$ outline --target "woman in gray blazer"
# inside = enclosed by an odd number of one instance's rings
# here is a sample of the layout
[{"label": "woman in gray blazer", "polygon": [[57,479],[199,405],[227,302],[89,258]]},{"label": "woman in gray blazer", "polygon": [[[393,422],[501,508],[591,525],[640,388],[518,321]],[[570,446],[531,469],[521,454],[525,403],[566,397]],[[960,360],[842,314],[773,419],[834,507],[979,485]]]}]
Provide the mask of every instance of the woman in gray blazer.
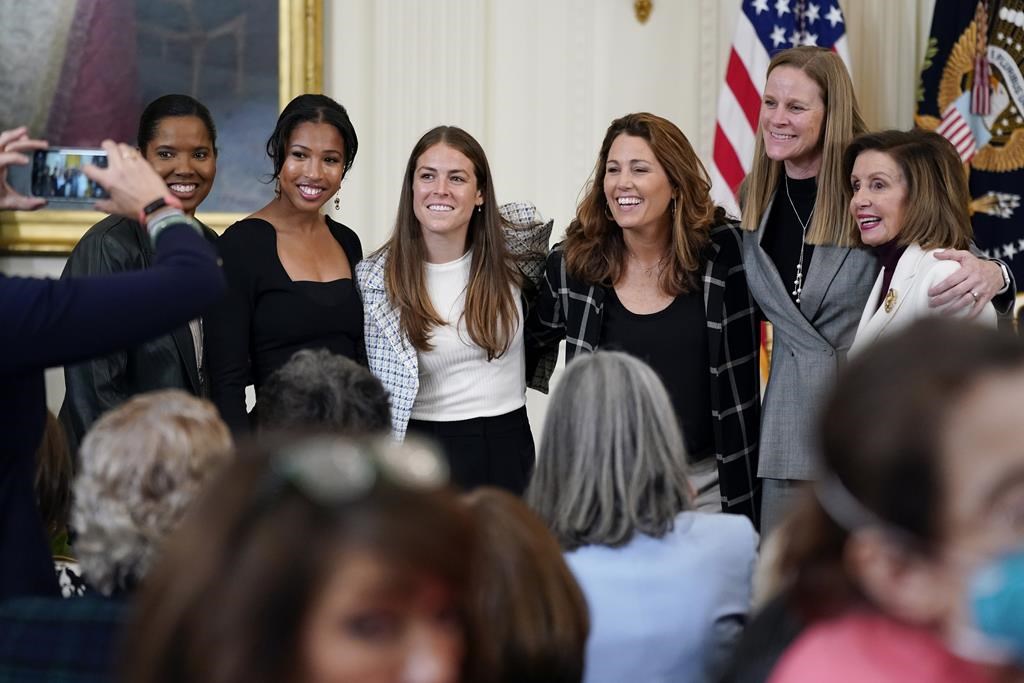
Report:
[{"label": "woman in gray blazer", "polygon": [[[844,188],[850,183],[842,168],[842,152],[852,138],[866,131],[849,74],[836,53],[816,47],[797,47],[777,53],[769,65],[752,168],[747,178],[742,216],[743,258],[751,293],[774,331],[770,378],[763,401],[758,475],[762,478],[762,534],[775,527],[801,482],[814,479],[814,443],[812,430],[823,394],[829,387],[854,338],[862,312],[878,272],[877,261],[861,245],[854,220],[846,208]],[[997,302],[1011,307],[1014,290],[1009,272],[1001,263],[982,261],[965,251],[949,250],[939,257],[960,262],[962,268],[934,288],[930,304],[956,310],[969,307],[974,316],[999,292],[1005,295]]]}]

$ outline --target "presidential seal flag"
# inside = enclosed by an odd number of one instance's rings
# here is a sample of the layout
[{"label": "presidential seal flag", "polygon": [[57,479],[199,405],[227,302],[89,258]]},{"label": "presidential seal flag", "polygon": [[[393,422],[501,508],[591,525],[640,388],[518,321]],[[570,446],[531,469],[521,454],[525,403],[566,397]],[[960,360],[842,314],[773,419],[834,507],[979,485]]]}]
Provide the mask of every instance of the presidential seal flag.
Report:
[{"label": "presidential seal flag", "polygon": [[916,123],[919,127],[938,132],[951,141],[967,166],[972,197],[972,216],[976,243],[986,255],[1002,259],[1012,268],[1018,281],[1024,276],[1024,210],[1019,206],[1024,187],[1024,77],[1020,68],[1024,62],[1024,0],[937,0],[918,93]]}]

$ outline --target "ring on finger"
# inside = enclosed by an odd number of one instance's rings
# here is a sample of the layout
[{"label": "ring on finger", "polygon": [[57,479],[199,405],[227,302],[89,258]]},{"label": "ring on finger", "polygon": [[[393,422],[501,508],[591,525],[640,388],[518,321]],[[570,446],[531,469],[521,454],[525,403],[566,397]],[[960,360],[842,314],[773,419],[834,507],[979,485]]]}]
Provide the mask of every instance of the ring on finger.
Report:
[{"label": "ring on finger", "polygon": [[975,302],[979,301],[979,296],[977,292],[973,290],[972,289],[969,293],[972,297]]}]

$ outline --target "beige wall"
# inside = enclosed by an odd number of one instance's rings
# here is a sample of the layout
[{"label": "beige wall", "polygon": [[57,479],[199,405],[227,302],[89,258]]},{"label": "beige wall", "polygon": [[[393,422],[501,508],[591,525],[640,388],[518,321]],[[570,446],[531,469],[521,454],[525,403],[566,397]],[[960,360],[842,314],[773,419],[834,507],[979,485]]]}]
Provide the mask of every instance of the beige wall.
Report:
[{"label": "beige wall", "polygon": [[[476,136],[487,150],[500,200],[529,199],[555,221],[555,236],[560,237],[591,171],[604,130],[612,118],[630,111],[648,110],[672,119],[687,133],[705,162],[710,158],[717,97],[740,3],[723,0],[654,0],[654,10],[647,25],[639,25],[628,0],[325,0],[325,91],[348,107],[362,142],[356,163],[344,186],[340,218],[360,233],[366,251],[379,246],[390,230],[406,157],[416,139],[433,125],[448,123],[462,126]],[[868,124],[874,127],[906,127],[911,124],[919,65],[935,0],[844,0],[855,82]],[[0,271],[20,274],[59,275],[64,259],[37,257],[0,257]],[[49,373],[50,405],[59,406],[63,391],[59,373]],[[543,402],[531,397],[535,432],[539,429]]]}]

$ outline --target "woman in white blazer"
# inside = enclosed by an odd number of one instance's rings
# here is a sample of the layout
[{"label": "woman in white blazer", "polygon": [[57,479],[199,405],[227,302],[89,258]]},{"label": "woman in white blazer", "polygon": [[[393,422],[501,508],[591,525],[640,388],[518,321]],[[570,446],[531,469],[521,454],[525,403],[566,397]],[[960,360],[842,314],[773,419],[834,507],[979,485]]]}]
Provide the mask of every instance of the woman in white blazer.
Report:
[{"label": "woman in white blazer", "polygon": [[[873,250],[881,268],[864,308],[850,354],[855,355],[881,337],[889,335],[919,318],[944,312],[929,306],[928,290],[958,270],[961,266],[955,261],[936,259],[936,253],[945,249],[964,249],[969,245],[972,234],[969,212],[970,197],[966,174],[956,150],[944,137],[933,132],[892,130],[856,137],[844,153],[843,167],[850,180],[849,211],[856,221],[862,242]],[[980,323],[996,327],[996,313],[991,303],[986,303],[977,318]],[[953,314],[963,315],[970,309],[960,309]],[[971,292],[971,298],[979,298],[977,293]]]}]

